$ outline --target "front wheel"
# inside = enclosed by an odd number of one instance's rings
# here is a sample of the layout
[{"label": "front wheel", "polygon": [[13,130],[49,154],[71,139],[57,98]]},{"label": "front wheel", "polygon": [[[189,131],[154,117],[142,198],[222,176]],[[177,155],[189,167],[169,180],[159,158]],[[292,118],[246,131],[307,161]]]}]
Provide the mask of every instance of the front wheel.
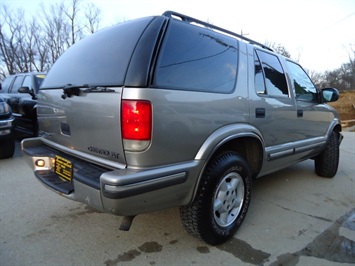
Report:
[{"label": "front wheel", "polygon": [[180,207],[180,214],[182,222],[188,232],[209,244],[214,245],[222,243],[231,238],[242,223],[246,215],[250,203],[252,182],[250,168],[243,158],[234,152],[224,152],[215,158],[207,167],[203,175],[194,202],[188,205]]},{"label": "front wheel", "polygon": [[326,177],[330,178],[334,177],[337,171],[339,162],[339,140],[338,135],[336,132],[332,132],[326,144],[326,146],[322,153],[318,155],[315,159],[315,170],[316,174],[322,177]]}]

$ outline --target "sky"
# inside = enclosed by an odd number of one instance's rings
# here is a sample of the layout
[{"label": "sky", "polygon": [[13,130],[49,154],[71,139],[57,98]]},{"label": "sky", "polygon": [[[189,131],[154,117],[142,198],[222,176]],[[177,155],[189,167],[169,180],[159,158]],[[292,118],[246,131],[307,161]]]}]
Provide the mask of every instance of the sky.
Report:
[{"label": "sky", "polygon": [[[102,10],[101,28],[120,22],[146,16],[159,15],[168,9],[191,16],[238,33],[243,33],[249,38],[261,43],[271,43],[280,44],[285,47],[293,59],[299,61],[304,68],[318,72],[339,68],[344,63],[349,62],[349,58],[355,50],[355,0],[81,0],[85,2],[92,2]],[[40,10],[40,2],[49,5],[62,0],[0,0],[11,9],[23,8],[27,16],[36,16]],[[63,0],[69,4],[72,0]]]}]

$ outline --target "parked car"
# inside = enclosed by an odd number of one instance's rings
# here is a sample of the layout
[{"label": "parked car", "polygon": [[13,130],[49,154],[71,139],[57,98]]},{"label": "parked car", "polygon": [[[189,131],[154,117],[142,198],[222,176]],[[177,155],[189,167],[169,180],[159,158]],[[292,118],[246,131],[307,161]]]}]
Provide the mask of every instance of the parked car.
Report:
[{"label": "parked car", "polygon": [[14,118],[13,118],[10,106],[8,105],[0,95],[0,159],[9,158],[13,156],[15,148],[15,138],[14,138],[12,125]]},{"label": "parked car", "polygon": [[334,88],[317,89],[299,64],[274,52],[264,45],[240,35],[182,14],[168,11],[161,16],[147,17],[114,26],[91,35],[69,48],[54,64],[43,83],[38,99],[38,118],[41,137],[23,140],[22,149],[38,180],[47,187],[64,197],[81,202],[102,211],[124,216],[120,229],[128,230],[135,215],[180,205],[181,220],[188,232],[210,244],[219,244],[232,237],[245,218],[251,200],[252,180],[307,159],[314,159],[316,174],[332,178],[337,172],[339,157],[339,146],[342,139],[340,119],[336,111],[326,103],[336,101],[339,94]]},{"label": "parked car", "polygon": [[19,73],[7,77],[2,84],[0,92],[2,96],[12,109],[13,114],[15,118],[14,125],[14,131],[16,136],[21,138],[38,136],[38,129],[36,105],[37,105],[37,95],[40,87],[45,77],[46,73]]}]

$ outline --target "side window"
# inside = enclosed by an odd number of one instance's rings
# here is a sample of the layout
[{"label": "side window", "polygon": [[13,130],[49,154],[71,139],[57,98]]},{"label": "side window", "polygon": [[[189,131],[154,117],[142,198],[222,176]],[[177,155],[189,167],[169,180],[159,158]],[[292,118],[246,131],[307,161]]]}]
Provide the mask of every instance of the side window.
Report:
[{"label": "side window", "polygon": [[[259,87],[256,87],[258,94],[263,94],[273,96],[277,96],[288,97],[289,93],[285,74],[283,70],[280,62],[276,56],[259,50],[254,54],[256,63],[255,66],[255,80]],[[265,82],[264,88],[260,87],[262,84],[261,80],[262,76],[263,75]],[[260,68],[262,68],[262,72],[261,72]]]},{"label": "side window", "polygon": [[171,21],[170,25],[162,45],[156,68],[154,84],[159,87],[174,89],[212,92],[229,93],[234,90],[236,80],[238,57],[238,42],[233,38],[216,33],[210,30],[175,21]]},{"label": "side window", "polygon": [[254,50],[254,54],[255,72],[255,88],[257,93],[266,95],[267,93],[265,85],[265,80],[262,67],[259,59],[255,51]]},{"label": "side window", "polygon": [[24,77],[25,76],[18,76],[16,77],[11,90],[11,93],[18,93],[18,89],[21,87]]},{"label": "side window", "polygon": [[32,86],[31,77],[32,76],[28,75],[26,76],[25,76],[24,80],[21,86],[22,87],[28,87],[29,89],[33,89]]},{"label": "side window", "polygon": [[317,90],[313,83],[301,66],[295,63],[288,61],[287,60],[288,68],[289,66],[291,76],[293,81],[296,98],[298,100],[305,101],[310,101],[308,102],[316,101],[316,103],[318,99],[317,94]]}]

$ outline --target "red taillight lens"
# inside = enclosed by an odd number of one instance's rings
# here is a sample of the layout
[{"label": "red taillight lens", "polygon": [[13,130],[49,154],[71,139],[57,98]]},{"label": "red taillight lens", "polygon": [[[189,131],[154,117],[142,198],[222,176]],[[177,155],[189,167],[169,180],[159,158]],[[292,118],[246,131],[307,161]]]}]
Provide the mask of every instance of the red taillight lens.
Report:
[{"label": "red taillight lens", "polygon": [[151,140],[152,118],[152,109],[150,101],[134,100],[122,100],[122,108],[121,112],[122,124],[122,133],[123,139],[136,140]]}]

